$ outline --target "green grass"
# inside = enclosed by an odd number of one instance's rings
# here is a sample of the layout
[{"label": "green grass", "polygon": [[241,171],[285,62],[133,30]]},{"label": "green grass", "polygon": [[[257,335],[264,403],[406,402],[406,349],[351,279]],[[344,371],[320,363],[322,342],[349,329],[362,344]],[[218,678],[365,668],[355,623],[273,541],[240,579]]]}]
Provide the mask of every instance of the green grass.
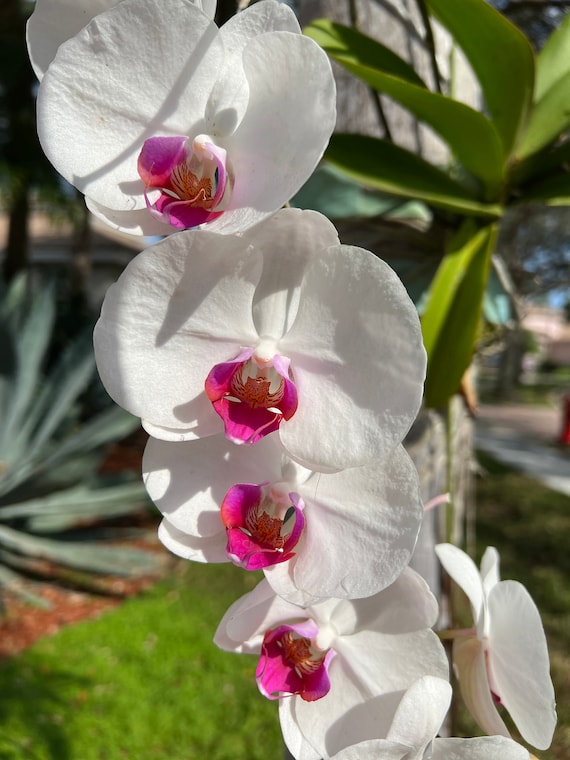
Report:
[{"label": "green grass", "polygon": [[[570,497],[552,491],[525,476],[510,470],[480,452],[479,460],[487,474],[477,482],[477,563],[487,545],[495,546],[501,555],[501,578],[518,580],[526,586],[540,610],[549,644],[551,670],[557,697],[559,722],[551,749],[534,753],[542,760],[567,760],[570,756]],[[469,719],[463,713],[458,727],[467,734],[480,733]]]},{"label": "green grass", "polygon": [[257,658],[221,652],[211,641],[222,614],[237,597],[253,587],[258,579],[229,565],[206,566],[186,563],[166,582],[95,621],[82,622],[36,644],[32,649],[0,666],[0,760],[238,760],[280,760],[284,754],[277,715],[277,704],[261,697],[253,680]]}]

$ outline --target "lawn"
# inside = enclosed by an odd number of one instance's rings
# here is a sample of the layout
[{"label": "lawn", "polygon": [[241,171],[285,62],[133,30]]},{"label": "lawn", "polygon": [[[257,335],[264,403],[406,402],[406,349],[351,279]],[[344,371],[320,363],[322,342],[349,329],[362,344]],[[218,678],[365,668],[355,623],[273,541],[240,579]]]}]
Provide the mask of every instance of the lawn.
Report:
[{"label": "lawn", "polygon": [[99,619],[69,627],[54,637],[41,640],[31,649],[0,667],[0,760],[126,760],[282,760],[283,748],[277,716],[277,704],[261,697],[254,682],[255,658],[220,652],[211,641],[220,618],[232,601],[253,586],[258,579],[229,565],[206,566],[186,563],[166,582]]},{"label": "lawn", "polygon": [[[283,751],[275,705],[259,696],[254,680],[255,658],[222,653],[211,643],[215,628],[227,606],[256,583],[258,578],[228,565],[205,566],[185,563],[165,582],[96,621],[84,622],[38,642],[34,647],[0,667],[0,760],[282,760]],[[540,760],[562,760],[570,756],[570,498],[553,492],[481,455],[487,476],[478,481],[478,559],[487,544],[496,546],[502,557],[502,578],[515,578],[527,586],[541,611],[550,645],[553,675],[557,692],[560,722],[551,751],[536,753]],[[469,736],[480,732],[463,714],[458,727]]]}]

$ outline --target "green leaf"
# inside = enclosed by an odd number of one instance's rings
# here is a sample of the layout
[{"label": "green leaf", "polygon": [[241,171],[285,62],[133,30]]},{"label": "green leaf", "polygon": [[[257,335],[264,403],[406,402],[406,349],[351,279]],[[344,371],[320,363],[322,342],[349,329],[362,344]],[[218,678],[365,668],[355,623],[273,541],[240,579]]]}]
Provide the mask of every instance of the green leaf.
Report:
[{"label": "green leaf", "polygon": [[537,152],[558,138],[560,134],[566,131],[570,125],[570,73],[555,83],[545,94],[532,110],[527,127],[517,151],[517,159],[523,159]]},{"label": "green leaf", "polygon": [[472,360],[475,340],[496,232],[496,225],[492,224],[479,229],[473,220],[466,220],[452,240],[440,265],[431,286],[426,307],[422,317],[422,330],[428,358],[428,366],[425,389],[425,399],[428,407],[442,407],[458,389],[463,375]]},{"label": "green leaf", "polygon": [[538,56],[536,62],[536,77],[534,98],[537,103],[546,95],[547,91],[561,79],[570,74],[570,15],[567,15],[557,29],[552,33]]},{"label": "green leaf", "polygon": [[[25,321],[20,330],[16,329],[14,337],[17,363],[16,374],[12,382],[12,390],[9,407],[3,410],[2,421],[0,428],[0,455],[5,459],[10,459],[11,438],[16,434],[26,415],[39,385],[42,365],[50,342],[55,315],[55,304],[53,288],[47,287],[38,292],[31,304],[31,309],[25,317]],[[19,305],[25,308],[25,301]]]},{"label": "green leaf", "polygon": [[427,0],[428,8],[448,30],[462,49],[474,70],[482,89],[488,110],[501,138],[506,156],[510,154],[525,123],[532,99],[534,83],[534,54],[526,36],[484,0]]},{"label": "green leaf", "polygon": [[143,482],[134,482],[108,486],[95,484],[81,485],[34,499],[3,507],[1,511],[2,522],[25,519],[27,530],[44,533],[72,529],[90,520],[114,517],[130,513],[148,505],[149,501]]},{"label": "green leaf", "polygon": [[94,374],[95,366],[92,338],[92,327],[72,342],[60,356],[57,364],[48,377],[44,378],[42,385],[28,411],[27,417],[17,435],[16,440],[27,447],[26,453],[32,454],[37,450],[54,434],[69,412],[80,393],[84,391]]},{"label": "green leaf", "polygon": [[314,40],[332,57],[342,56],[344,61],[380,69],[387,73],[422,87],[427,87],[413,67],[388,48],[371,38],[352,28],[324,19],[312,21],[302,32]]},{"label": "green leaf", "polygon": [[430,204],[463,214],[492,218],[499,218],[503,211],[498,204],[483,204],[464,187],[452,179],[446,174],[416,155],[398,146],[376,138],[360,135],[335,133],[332,137],[325,158],[333,165],[355,180],[380,191],[403,197],[418,199]]},{"label": "green leaf", "polygon": [[465,168],[485,184],[487,198],[495,198],[503,184],[503,170],[504,158],[501,141],[493,124],[482,114],[466,105],[440,94],[435,93],[373,68],[345,61],[342,56],[333,56],[338,62],[375,89],[391,97],[413,113],[419,120],[431,126],[450,147],[452,151]]},{"label": "green leaf", "polygon": [[[11,552],[20,557],[22,563],[35,559],[47,560],[71,568],[108,575],[113,574],[132,577],[143,574],[157,572],[164,564],[164,556],[133,547],[107,546],[92,542],[69,542],[42,538],[28,534],[0,525],[0,545],[7,553]],[[7,560],[6,553],[2,559]]]}]

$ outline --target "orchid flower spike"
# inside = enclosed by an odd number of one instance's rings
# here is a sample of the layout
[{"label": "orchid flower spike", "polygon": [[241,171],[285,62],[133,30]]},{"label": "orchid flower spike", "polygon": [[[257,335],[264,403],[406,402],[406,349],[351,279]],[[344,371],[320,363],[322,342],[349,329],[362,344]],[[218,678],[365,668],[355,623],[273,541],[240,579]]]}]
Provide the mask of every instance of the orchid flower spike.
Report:
[{"label": "orchid flower spike", "polygon": [[313,172],[324,151],[335,124],[335,83],[327,56],[313,41],[303,35],[292,9],[276,0],[264,0],[235,15],[219,30],[212,20],[215,2],[203,0],[123,0],[100,12],[72,37],[61,40],[81,26],[85,0],[58,31],[54,16],[65,0],[41,0],[28,32],[30,53],[40,72],[47,66],[38,94],[38,133],[46,155],[63,176],[85,194],[88,207],[97,216],[115,228],[136,234],[163,235],[179,230],[202,226],[228,234],[249,227],[277,210],[296,193]]},{"label": "orchid flower spike", "polygon": [[143,475],[148,493],[164,516],[158,535],[165,546],[182,558],[205,562],[230,562],[249,570],[262,569],[274,591],[291,602],[305,606],[329,597],[354,598],[371,596],[394,582],[409,562],[422,519],[417,471],[401,444],[385,461],[330,474],[313,472],[291,461],[275,438],[267,437],[254,447],[238,447],[219,435],[198,441],[170,442],[149,438],[143,460]]},{"label": "orchid flower spike", "polygon": [[174,235],[137,256],[107,293],[94,338],[98,371],[107,390],[116,402],[143,420],[144,427],[153,437],[176,441],[197,439],[224,431],[231,442],[253,445],[267,435],[278,437],[291,458],[311,470],[331,471],[368,464],[386,457],[402,442],[421,405],[426,356],[416,310],[399,279],[387,265],[365,249],[339,245],[337,232],[327,219],[316,212],[284,209],[238,237],[207,232],[186,232]]},{"label": "orchid flower spike", "polygon": [[[448,682],[432,676],[425,676],[412,684],[403,695],[395,708],[379,709],[372,720],[364,721],[357,727],[360,734],[356,743],[342,749],[333,755],[333,760],[423,760],[428,757],[432,760],[529,760],[530,756],[527,750],[510,739],[499,736],[468,739],[452,738],[435,738],[447,713],[451,699],[451,688]],[[353,726],[354,716],[347,714],[345,727],[341,719],[332,739],[345,745],[351,735],[356,733]]]},{"label": "orchid flower spike", "polygon": [[470,601],[475,625],[472,635],[456,637],[453,644],[453,659],[465,703],[479,725],[489,734],[511,736],[494,704],[505,706],[524,740],[538,749],[546,749],[550,746],[556,723],[555,696],[550,674],[547,644],[539,612],[525,587],[516,581],[499,581],[499,555],[493,547],[489,547],[483,555],[480,574],[469,556],[452,544],[436,545],[436,552],[444,568],[465,593]]},{"label": "orchid flower spike", "polygon": [[408,567],[394,584],[373,597],[351,601],[333,599],[305,608],[294,605],[277,596],[265,580],[230,607],[219,626],[214,639],[218,646],[229,651],[258,654],[257,681],[260,692],[271,699],[279,699],[279,714],[284,740],[296,760],[326,760],[331,757],[331,749],[338,745],[340,730],[347,737],[357,737],[376,721],[378,712],[389,709],[400,701],[404,692],[419,678],[428,675],[446,679],[448,667],[444,648],[430,629],[437,616],[437,603],[422,578]]}]

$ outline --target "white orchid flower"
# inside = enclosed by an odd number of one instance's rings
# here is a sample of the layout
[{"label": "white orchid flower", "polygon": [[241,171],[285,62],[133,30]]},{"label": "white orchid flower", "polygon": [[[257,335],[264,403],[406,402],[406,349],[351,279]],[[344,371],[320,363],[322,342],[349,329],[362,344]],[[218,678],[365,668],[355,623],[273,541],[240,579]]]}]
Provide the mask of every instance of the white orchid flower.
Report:
[{"label": "white orchid flower", "polygon": [[149,495],[164,515],[158,535],[167,548],[183,558],[204,562],[232,562],[248,570],[263,569],[275,592],[294,603],[305,605],[330,597],[355,598],[373,595],[396,580],[410,560],[422,518],[417,471],[402,446],[398,446],[386,461],[330,474],[313,472],[293,462],[274,438],[267,437],[253,448],[234,445],[222,436],[213,436],[200,441],[170,442],[149,438],[143,461],[143,475]]},{"label": "white orchid flower", "polygon": [[480,573],[468,555],[451,544],[436,545],[436,552],[444,568],[455,582],[463,589],[471,604],[475,626],[471,634],[456,636],[453,645],[453,659],[465,703],[481,728],[489,734],[511,736],[494,703],[503,705],[510,715],[523,738],[537,749],[546,749],[550,746],[556,723],[555,696],[549,670],[549,658],[546,640],[539,612],[525,587],[516,581],[499,581],[499,557],[495,548],[489,547],[483,555]]},{"label": "white orchid flower", "polygon": [[354,714],[346,716],[346,726],[341,720],[332,740],[345,744],[356,734],[358,739],[353,745],[347,746],[333,755],[333,760],[423,760],[428,757],[432,760],[529,760],[530,756],[527,750],[512,740],[499,736],[468,739],[452,738],[435,738],[443,722],[451,701],[451,687],[446,681],[432,676],[425,676],[414,683],[404,694],[394,710],[379,708],[374,720],[365,720],[359,723]]},{"label": "white orchid flower", "polygon": [[[448,666],[443,647],[430,627],[437,617],[437,603],[425,583],[417,573],[408,568],[393,585],[372,597],[350,601],[333,599],[305,608],[291,604],[276,595],[266,580],[231,606],[221,622],[214,641],[224,650],[260,654],[256,677],[261,692],[269,698],[280,699],[279,714],[285,742],[296,760],[314,760],[330,757],[327,747],[335,745],[335,732],[340,729],[357,735],[375,721],[378,711],[389,709],[400,701],[406,689],[425,674],[446,679]],[[355,720],[345,723],[346,716],[353,716]]]},{"label": "white orchid flower", "polygon": [[44,45],[39,44],[41,17],[30,27],[30,49],[48,64],[38,95],[38,133],[46,155],[63,176],[85,194],[89,209],[109,225],[134,234],[159,235],[204,225],[227,234],[251,226],[280,208],[308,179],[322,155],[335,124],[335,85],[327,55],[312,40],[302,35],[293,10],[273,0],[265,0],[236,15],[220,29],[212,22],[213,3],[178,0],[124,0],[97,15],[66,42],[52,32],[53,12]]},{"label": "white orchid flower", "polygon": [[[36,0],[34,10],[27,22],[26,32],[28,49],[31,64],[37,77],[41,81],[45,72],[55,56],[60,45],[77,34],[82,29],[97,15],[117,5],[120,0]],[[214,18],[216,7],[216,0],[188,0],[206,13],[210,18]]]},{"label": "white orchid flower", "polygon": [[94,338],[97,366],[105,387],[115,401],[140,418],[150,435],[165,440],[192,440],[222,432],[233,442],[252,444],[269,434],[278,436],[290,457],[309,469],[329,471],[364,465],[386,457],[403,440],[421,404],[425,366],[425,355],[417,313],[401,282],[390,268],[367,250],[339,244],[336,231],[327,219],[315,212],[284,209],[239,237],[198,231],[179,233],[138,255],[107,293]]}]

